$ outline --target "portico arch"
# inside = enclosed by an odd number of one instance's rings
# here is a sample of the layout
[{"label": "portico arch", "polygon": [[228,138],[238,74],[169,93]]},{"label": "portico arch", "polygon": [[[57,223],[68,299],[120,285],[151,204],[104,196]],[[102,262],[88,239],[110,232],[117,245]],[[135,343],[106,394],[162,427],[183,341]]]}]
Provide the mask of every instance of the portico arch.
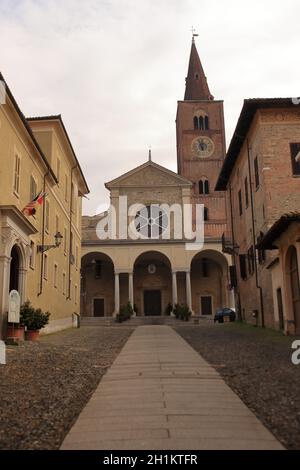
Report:
[{"label": "portico arch", "polygon": [[114,264],[112,260],[107,254],[100,252],[91,252],[83,255],[81,262],[81,315],[84,316],[96,317],[111,316],[115,309],[115,281]]},{"label": "portico arch", "polygon": [[191,261],[191,278],[192,304],[193,310],[195,314],[206,315],[214,314],[217,308],[229,307],[230,305],[229,293],[227,289],[228,283],[228,263],[226,257],[219,251],[207,249],[208,250],[203,250],[194,255]]},{"label": "portico arch", "polygon": [[134,261],[133,280],[134,302],[137,315],[162,315],[166,314],[168,305],[172,303],[172,272],[170,259],[163,253],[156,251],[146,251],[138,256]]}]

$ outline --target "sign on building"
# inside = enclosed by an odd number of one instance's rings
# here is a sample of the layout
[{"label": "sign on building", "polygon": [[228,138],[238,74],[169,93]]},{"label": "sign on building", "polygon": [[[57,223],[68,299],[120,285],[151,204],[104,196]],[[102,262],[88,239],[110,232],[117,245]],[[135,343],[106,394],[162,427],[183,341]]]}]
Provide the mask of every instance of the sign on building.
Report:
[{"label": "sign on building", "polygon": [[9,303],[8,318],[8,322],[11,323],[19,323],[20,321],[20,296],[18,292],[19,291],[13,290],[9,293]]}]

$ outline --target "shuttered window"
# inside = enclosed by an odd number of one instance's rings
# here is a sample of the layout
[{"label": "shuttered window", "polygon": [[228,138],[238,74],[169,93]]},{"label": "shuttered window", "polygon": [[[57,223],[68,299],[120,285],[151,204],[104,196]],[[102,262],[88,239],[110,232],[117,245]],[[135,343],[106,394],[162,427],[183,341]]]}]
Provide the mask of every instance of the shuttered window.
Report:
[{"label": "shuttered window", "polygon": [[240,271],[240,275],[242,279],[246,279],[247,277],[246,260],[246,255],[244,254],[240,255],[239,254]]},{"label": "shuttered window", "polygon": [[292,171],[293,175],[300,175],[300,143],[291,143],[290,145],[291,153]]}]

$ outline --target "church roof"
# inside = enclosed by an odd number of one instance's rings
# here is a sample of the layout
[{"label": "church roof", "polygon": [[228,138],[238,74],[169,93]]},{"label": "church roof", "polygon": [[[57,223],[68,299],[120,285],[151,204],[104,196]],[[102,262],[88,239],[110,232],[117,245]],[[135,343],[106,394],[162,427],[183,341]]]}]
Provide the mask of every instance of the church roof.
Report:
[{"label": "church roof", "polygon": [[186,78],[186,87],[185,92],[184,99],[189,101],[194,100],[213,100],[213,97],[210,92],[207,81],[196,47],[195,42],[193,37],[192,43],[189,62],[188,70],[188,74]]},{"label": "church roof", "polygon": [[[129,179],[134,176],[138,173],[150,168],[155,170],[155,171],[165,175],[165,176],[169,177],[169,182],[170,183],[166,182],[167,187],[168,185],[193,186],[191,181],[164,167],[150,160],[143,164],[136,167],[122,175],[106,183],[105,184],[105,188],[110,189],[113,187],[125,186],[130,185]],[[153,185],[157,184],[154,180]],[[129,182],[129,184],[126,183]]]}]

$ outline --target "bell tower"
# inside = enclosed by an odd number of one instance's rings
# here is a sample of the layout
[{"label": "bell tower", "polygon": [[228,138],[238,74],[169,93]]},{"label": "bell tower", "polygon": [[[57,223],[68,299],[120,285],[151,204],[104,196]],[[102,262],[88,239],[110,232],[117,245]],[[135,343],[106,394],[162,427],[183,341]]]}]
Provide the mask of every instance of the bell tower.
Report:
[{"label": "bell tower", "polygon": [[214,191],[215,185],[226,153],[223,100],[215,100],[210,91],[198,53],[193,34],[184,98],[183,102],[178,100],[176,122],[177,156],[178,173],[193,182],[193,202],[205,204],[205,239],[209,238],[217,240],[221,239],[222,233],[226,231],[226,197],[224,192]]}]

